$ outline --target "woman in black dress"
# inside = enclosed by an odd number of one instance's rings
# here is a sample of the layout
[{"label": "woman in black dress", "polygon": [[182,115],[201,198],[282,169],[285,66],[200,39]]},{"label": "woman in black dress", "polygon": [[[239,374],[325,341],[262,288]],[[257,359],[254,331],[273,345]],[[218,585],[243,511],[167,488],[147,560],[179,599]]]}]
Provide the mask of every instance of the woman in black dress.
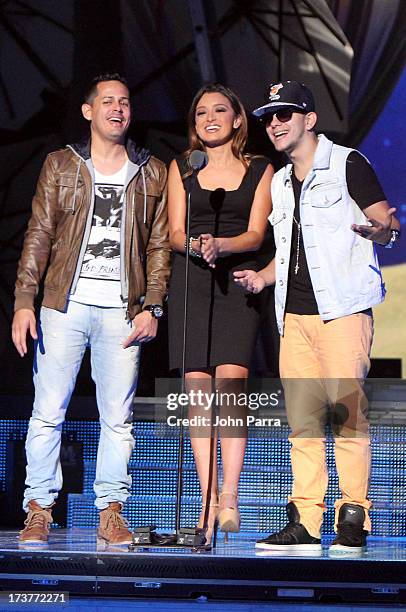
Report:
[{"label": "woman in black dress", "polygon": [[[189,113],[189,150],[182,156],[172,161],[169,171],[168,188],[168,206],[170,241],[175,255],[169,293],[169,351],[171,368],[181,368],[184,308],[185,274],[185,250],[189,248],[189,300],[187,314],[186,372],[186,390],[207,393],[206,398],[217,389],[217,400],[222,392],[238,394],[243,391],[257,330],[259,314],[255,296],[248,295],[233,281],[233,272],[239,269],[256,268],[255,252],[261,245],[271,207],[270,186],[273,171],[266,159],[243,154],[247,136],[247,121],[243,105],[232,91],[218,83],[202,87],[195,97]],[[217,435],[200,418],[199,425],[190,428],[191,441],[202,493],[202,510],[198,525],[204,549],[210,549],[214,526],[219,523],[221,531],[239,531],[238,486],[247,441],[245,425],[238,427],[238,406],[224,406],[220,400],[220,418],[231,418],[230,426],[220,427],[223,473],[222,492],[218,497],[217,460]],[[188,159],[193,150],[202,150],[207,154],[208,162],[193,181]],[[200,400],[189,405],[189,416],[209,417],[209,400]],[[185,228],[186,210],[186,192],[191,186],[190,241],[186,244]]]}]

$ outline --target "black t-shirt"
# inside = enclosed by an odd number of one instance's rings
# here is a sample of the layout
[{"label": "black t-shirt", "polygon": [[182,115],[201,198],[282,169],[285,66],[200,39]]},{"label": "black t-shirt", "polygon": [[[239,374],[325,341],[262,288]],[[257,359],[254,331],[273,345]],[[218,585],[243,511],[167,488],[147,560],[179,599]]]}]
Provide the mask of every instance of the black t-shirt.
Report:
[{"label": "black t-shirt", "polygon": [[[300,222],[300,211],[299,202],[303,181],[299,181],[292,171],[292,183],[295,201],[295,205],[290,258],[287,297],[285,311],[296,314],[318,314],[318,309],[309,273],[303,242],[302,231],[300,233],[298,250],[298,222]],[[352,198],[362,210],[375,203],[387,199],[372,167],[358,151],[352,151],[347,158],[346,171],[347,187]],[[295,268],[298,264],[297,272],[295,275]]]}]

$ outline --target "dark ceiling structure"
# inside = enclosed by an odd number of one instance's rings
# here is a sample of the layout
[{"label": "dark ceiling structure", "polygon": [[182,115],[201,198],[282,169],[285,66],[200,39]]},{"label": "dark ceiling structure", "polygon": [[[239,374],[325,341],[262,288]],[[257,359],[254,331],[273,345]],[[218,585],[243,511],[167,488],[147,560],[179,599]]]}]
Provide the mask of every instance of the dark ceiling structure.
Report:
[{"label": "dark ceiling structure", "polygon": [[0,0],[1,57],[0,62],[0,131],[2,145],[54,130],[71,132],[81,99],[83,88],[94,74],[107,68],[118,69],[128,76],[139,121],[164,124],[183,120],[193,94],[202,82],[218,80],[236,89],[241,95],[249,111],[262,100],[266,85],[281,78],[298,78],[316,89],[324,129],[346,134],[347,120],[363,112],[363,99],[374,95],[374,112],[378,113],[403,66],[405,49],[406,6],[402,0],[179,0],[175,3],[163,0],[65,0],[57,3],[52,0]]},{"label": "dark ceiling structure", "polygon": [[[81,136],[86,126],[80,115],[82,92],[91,78],[99,72],[118,70],[128,77],[135,117],[134,136],[138,142],[148,147],[166,162],[185,147],[185,117],[193,95],[203,82],[218,80],[239,92],[248,112],[263,101],[267,85],[272,81],[289,78],[308,83],[316,93],[321,129],[335,136],[342,143],[355,146],[366,133],[383,106],[404,66],[405,50],[406,2],[402,0],[76,0],[0,0],[0,338],[8,338],[12,310],[14,278],[37,176],[47,152]],[[251,123],[252,147],[272,156],[269,146]],[[0,374],[14,358],[8,342],[0,342]]]}]

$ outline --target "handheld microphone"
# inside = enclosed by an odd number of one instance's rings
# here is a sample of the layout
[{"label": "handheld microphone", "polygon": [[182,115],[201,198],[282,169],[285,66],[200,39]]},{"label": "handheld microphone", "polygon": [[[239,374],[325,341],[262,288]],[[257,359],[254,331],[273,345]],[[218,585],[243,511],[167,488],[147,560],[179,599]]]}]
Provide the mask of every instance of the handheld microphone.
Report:
[{"label": "handheld microphone", "polygon": [[195,150],[189,155],[188,162],[191,168],[196,172],[201,170],[207,165],[208,161],[208,157],[206,153],[200,150]]}]

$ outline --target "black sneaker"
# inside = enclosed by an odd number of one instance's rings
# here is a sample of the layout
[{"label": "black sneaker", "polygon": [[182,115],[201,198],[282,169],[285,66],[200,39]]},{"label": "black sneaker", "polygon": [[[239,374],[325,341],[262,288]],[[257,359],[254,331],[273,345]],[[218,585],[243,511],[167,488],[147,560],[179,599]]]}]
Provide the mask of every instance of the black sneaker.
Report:
[{"label": "black sneaker", "polygon": [[258,541],[254,547],[265,550],[279,550],[294,551],[296,550],[321,551],[321,540],[310,535],[307,530],[300,522],[300,515],[294,503],[291,502],[287,504],[286,509],[289,521],[287,525],[280,531],[271,535],[264,539]]},{"label": "black sneaker", "polygon": [[364,551],[366,547],[366,537],[369,533],[363,529],[365,517],[365,511],[363,507],[353,504],[343,504],[340,509],[338,518],[337,529],[337,535],[330,547],[330,552],[345,552],[360,553]]}]

